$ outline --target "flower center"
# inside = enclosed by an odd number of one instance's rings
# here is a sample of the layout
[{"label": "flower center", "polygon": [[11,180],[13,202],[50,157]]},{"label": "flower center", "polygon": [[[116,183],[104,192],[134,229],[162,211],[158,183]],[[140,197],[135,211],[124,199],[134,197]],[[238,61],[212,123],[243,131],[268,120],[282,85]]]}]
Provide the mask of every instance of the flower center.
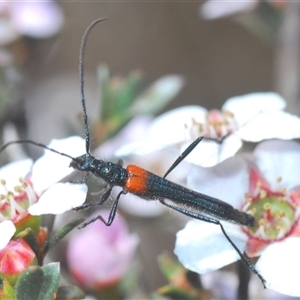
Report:
[{"label": "flower center", "polygon": [[193,139],[196,137],[203,136],[214,139],[221,138],[237,130],[238,128],[236,121],[233,114],[229,111],[222,111],[214,109],[206,113],[205,122],[201,123],[192,118],[192,126],[185,126],[188,128],[190,135]]},{"label": "flower center", "polygon": [[297,218],[296,213],[296,209],[289,197],[282,193],[273,193],[269,191],[264,190],[260,190],[260,191],[257,197],[248,199],[247,212],[254,216],[257,222],[254,227],[248,227],[247,230],[252,236],[265,241],[273,241],[281,239],[291,232],[293,226]]},{"label": "flower center", "polygon": [[14,191],[9,191],[6,185],[6,181],[1,178],[0,183],[2,186],[2,190],[5,193],[0,194],[1,205],[0,206],[0,219],[4,220],[5,219],[11,219],[22,213],[26,211],[28,207],[37,201],[37,197],[31,185],[22,178],[19,178],[20,185],[14,186]]}]

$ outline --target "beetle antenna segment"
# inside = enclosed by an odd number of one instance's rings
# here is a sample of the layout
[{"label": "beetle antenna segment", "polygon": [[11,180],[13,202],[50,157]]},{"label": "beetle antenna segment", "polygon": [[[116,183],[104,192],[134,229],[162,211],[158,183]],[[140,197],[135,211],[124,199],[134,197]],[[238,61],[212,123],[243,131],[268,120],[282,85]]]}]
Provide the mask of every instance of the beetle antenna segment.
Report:
[{"label": "beetle antenna segment", "polygon": [[84,56],[88,37],[90,32],[95,25],[100,22],[106,19],[107,18],[100,18],[91,23],[87,29],[86,30],[82,38],[79,57],[79,68],[80,84],[80,88],[81,102],[83,110],[83,112],[85,135],[86,149],[86,153],[90,153],[90,136],[89,132],[88,119],[85,100],[84,85]]},{"label": "beetle antenna segment", "polygon": [[7,143],[0,148],[0,153],[6,149],[9,146],[13,144],[31,144],[36,146],[39,147],[43,148],[60,155],[63,156],[67,157],[73,160],[78,162],[79,161],[75,158],[69,155],[58,151],[43,144],[35,142],[31,140],[20,140],[16,141],[12,141]]}]

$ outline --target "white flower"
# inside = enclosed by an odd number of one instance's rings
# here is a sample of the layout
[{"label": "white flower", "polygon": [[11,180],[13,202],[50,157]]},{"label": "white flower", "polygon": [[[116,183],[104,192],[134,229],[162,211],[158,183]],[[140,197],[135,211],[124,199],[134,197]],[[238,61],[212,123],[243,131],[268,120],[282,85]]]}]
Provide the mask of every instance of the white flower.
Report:
[{"label": "white flower", "polygon": [[[254,216],[258,222],[252,227],[244,227],[223,222],[226,232],[242,252],[245,251],[249,257],[260,256],[255,266],[260,275],[265,279],[267,288],[293,296],[300,296],[300,287],[297,280],[297,272],[300,268],[300,229],[299,225],[300,199],[300,169],[296,166],[300,165],[300,144],[290,141],[266,141],[257,146],[251,158],[247,157],[248,163],[240,157],[233,157],[212,168],[194,167],[188,179],[189,187],[203,193],[220,199]],[[181,262],[188,268],[196,272],[203,273],[218,269],[239,259],[239,256],[224,237],[219,227],[213,224],[192,220],[177,235],[175,251]]]},{"label": "white flower", "polygon": [[199,10],[199,14],[205,19],[214,19],[231,16],[238,13],[245,12],[249,12],[253,10],[257,6],[258,2],[258,1],[254,0],[250,1],[223,1],[225,2],[220,1],[208,0],[200,6]]},{"label": "white flower", "polygon": [[[189,144],[199,136],[203,136],[209,139],[202,141],[189,155],[186,160],[195,164],[207,167],[212,166],[235,154],[242,147],[242,141],[257,142],[266,139],[278,138],[283,139],[291,139],[300,137],[300,118],[287,113],[282,110],[285,108],[285,101],[277,94],[269,92],[270,93],[255,93],[228,99],[224,104],[221,111],[217,110],[208,111],[204,108],[199,106],[187,106],[175,109],[163,114],[155,119],[150,126],[144,140],[128,144],[124,146],[116,152],[116,155],[123,156],[130,154],[135,154],[142,155],[172,146],[181,145],[181,152],[188,147]],[[215,138],[223,141],[219,143],[215,142]]]},{"label": "white flower", "polygon": [[[60,214],[75,207],[82,205],[85,200],[87,192],[87,188],[85,184],[72,184],[56,183],[60,180],[71,173],[73,169],[69,167],[70,159],[47,150],[45,150],[45,154],[36,161],[32,168],[31,180],[38,191],[47,191],[40,197],[39,202],[29,208],[29,213],[33,215],[39,215],[48,213],[55,214]],[[84,141],[82,138],[74,136],[61,140],[52,140],[48,147],[69,155],[75,158],[81,155],[85,152]]]},{"label": "white flower", "polygon": [[63,24],[63,13],[58,4],[54,1],[48,0],[50,1],[2,1],[0,4],[0,28],[1,36],[0,43],[3,44],[10,43],[22,35],[28,36],[34,38],[49,38],[58,32],[61,28]]},{"label": "white flower", "polygon": [[43,193],[38,202],[30,207],[28,210],[31,215],[54,214],[61,214],[75,207],[81,206],[84,202],[86,198],[87,190],[87,186],[84,184],[59,183],[57,183]]},{"label": "white flower", "polygon": [[[257,0],[245,1],[224,1],[208,0],[199,7],[199,15],[208,20],[226,17],[234,16],[238,14],[245,13],[250,13],[257,9],[261,2]],[[272,6],[276,9],[281,9],[287,5],[289,1],[267,0],[265,1],[268,5]]]},{"label": "white flower", "polygon": [[[57,182],[64,177],[70,174],[74,170],[71,168],[69,168],[70,162],[70,158],[57,154],[45,149],[44,155],[37,160],[32,167],[31,181],[33,181],[36,190],[40,192]],[[53,139],[48,146],[53,149],[60,152],[65,153],[75,158],[85,153],[85,147],[84,140],[80,137],[75,136],[59,140]]]},{"label": "white flower", "polygon": [[[4,248],[17,229],[20,231],[19,224],[31,215],[51,214],[59,214],[74,207],[82,205],[86,198],[87,188],[85,185],[80,185],[57,183],[58,181],[70,173],[72,169],[68,167],[70,163],[70,158],[63,157],[48,150],[45,150],[45,154],[33,164],[31,159],[27,159],[12,163],[5,166],[0,169],[0,178],[1,182],[0,187],[1,202],[0,217],[0,232],[2,244],[0,246]],[[83,153],[84,149],[84,140],[78,137],[72,137],[62,140],[53,140],[49,146],[58,151],[64,152],[75,157]]]}]

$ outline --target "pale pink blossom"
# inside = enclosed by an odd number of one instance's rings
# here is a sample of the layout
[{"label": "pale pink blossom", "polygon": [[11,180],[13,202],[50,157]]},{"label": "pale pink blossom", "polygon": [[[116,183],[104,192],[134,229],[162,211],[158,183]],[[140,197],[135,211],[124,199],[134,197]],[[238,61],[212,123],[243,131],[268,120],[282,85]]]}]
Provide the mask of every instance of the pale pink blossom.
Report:
[{"label": "pale pink blossom", "polygon": [[[67,260],[71,274],[76,278],[78,282],[84,286],[95,290],[112,286],[118,283],[129,271],[132,265],[134,256],[139,240],[138,235],[129,233],[128,227],[124,219],[118,214],[111,225],[107,226],[98,220],[93,223],[71,237],[68,247],[67,254]],[[88,218],[92,218],[100,215],[107,221],[110,211],[100,210]]]}]

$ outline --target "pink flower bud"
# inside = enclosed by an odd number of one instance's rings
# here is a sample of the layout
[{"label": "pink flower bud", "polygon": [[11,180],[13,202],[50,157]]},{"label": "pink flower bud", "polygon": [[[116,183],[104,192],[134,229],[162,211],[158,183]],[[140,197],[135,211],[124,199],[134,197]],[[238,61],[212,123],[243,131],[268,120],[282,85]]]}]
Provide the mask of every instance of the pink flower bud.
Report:
[{"label": "pink flower bud", "polygon": [[28,267],[36,263],[36,258],[35,254],[25,240],[22,238],[16,241],[10,241],[6,247],[0,251],[0,277],[7,279],[12,285],[17,281],[18,275]]},{"label": "pink flower bud", "polygon": [[[118,215],[111,226],[106,226],[100,221],[95,222],[73,235],[70,241],[67,253],[67,258],[70,270],[75,279],[84,286],[96,290],[107,288],[116,284],[125,276],[131,266],[132,260],[139,240],[137,234],[130,234],[124,219]],[[108,219],[109,211],[97,211],[91,218],[100,215],[106,220]]]}]

